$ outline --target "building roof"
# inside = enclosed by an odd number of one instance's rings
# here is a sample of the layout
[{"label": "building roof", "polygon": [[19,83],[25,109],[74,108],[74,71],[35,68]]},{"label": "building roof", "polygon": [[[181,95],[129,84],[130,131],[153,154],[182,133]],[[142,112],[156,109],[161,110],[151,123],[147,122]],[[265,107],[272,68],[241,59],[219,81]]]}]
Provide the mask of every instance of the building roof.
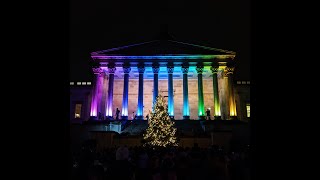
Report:
[{"label": "building roof", "polygon": [[179,55],[231,55],[235,56],[235,52],[214,48],[198,45],[167,39],[163,39],[161,40],[156,40],[148,42],[141,43],[130,45],[99,51],[93,52],[91,53],[92,57],[105,56],[113,56],[117,55],[132,56],[148,56]]},{"label": "building roof", "polygon": [[[139,77],[139,73],[137,67],[143,63],[146,71],[144,74],[145,78],[153,78],[153,72],[152,67],[156,62],[160,67],[159,73],[165,76],[168,74],[160,72],[167,72],[166,69],[168,62],[173,63],[173,65],[177,67],[182,65],[183,63],[188,62],[190,78],[194,77],[196,70],[196,66],[200,64],[204,66],[204,70],[203,75],[204,77],[212,75],[212,73],[207,73],[215,62],[224,67],[228,64],[230,65],[234,63],[235,52],[231,51],[214,48],[198,45],[177,41],[171,36],[164,27],[156,40],[114,48],[93,52],[90,54],[95,64],[95,66],[100,68],[107,73],[109,64],[116,67],[115,77],[123,78],[123,67],[125,63],[130,63],[131,70],[129,74],[130,79]],[[181,69],[176,69],[173,73],[174,78],[178,78],[182,76]],[[159,77],[162,78],[168,78],[166,77]]]}]

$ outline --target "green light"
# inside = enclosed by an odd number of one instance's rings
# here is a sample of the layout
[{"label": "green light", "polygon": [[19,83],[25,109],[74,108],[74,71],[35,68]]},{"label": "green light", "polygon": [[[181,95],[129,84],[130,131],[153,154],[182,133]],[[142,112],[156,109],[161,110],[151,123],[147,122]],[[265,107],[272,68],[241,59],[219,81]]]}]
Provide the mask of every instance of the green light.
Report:
[{"label": "green light", "polygon": [[204,116],[205,111],[204,108],[204,104],[203,89],[202,71],[204,69],[199,70],[201,69],[197,70],[197,71],[201,72],[198,75],[198,112],[199,116]]}]

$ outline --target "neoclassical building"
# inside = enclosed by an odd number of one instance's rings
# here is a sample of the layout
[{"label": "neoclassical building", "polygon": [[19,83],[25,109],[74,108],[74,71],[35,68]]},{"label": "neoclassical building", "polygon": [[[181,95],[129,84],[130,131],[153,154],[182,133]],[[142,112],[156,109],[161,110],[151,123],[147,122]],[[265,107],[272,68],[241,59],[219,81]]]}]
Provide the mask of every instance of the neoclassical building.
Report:
[{"label": "neoclassical building", "polygon": [[[157,40],[148,42],[93,52],[91,54],[92,61],[96,64],[92,69],[95,77],[92,83],[86,90],[84,101],[75,101],[74,98],[70,100],[71,119],[75,111],[75,104],[82,102],[82,117],[86,119],[96,120],[109,118],[114,120],[117,107],[120,111],[119,119],[131,120],[135,114],[138,120],[146,119],[146,115],[151,111],[156,98],[159,94],[163,95],[167,100],[168,104],[168,112],[172,119],[179,120],[204,120],[206,117],[206,111],[210,109],[211,120],[219,119],[226,120],[237,119],[247,121],[250,116],[250,92],[249,81],[243,81],[234,82],[233,72],[235,68],[236,54],[235,52],[170,40]],[[73,90],[70,95],[76,95]]]}]

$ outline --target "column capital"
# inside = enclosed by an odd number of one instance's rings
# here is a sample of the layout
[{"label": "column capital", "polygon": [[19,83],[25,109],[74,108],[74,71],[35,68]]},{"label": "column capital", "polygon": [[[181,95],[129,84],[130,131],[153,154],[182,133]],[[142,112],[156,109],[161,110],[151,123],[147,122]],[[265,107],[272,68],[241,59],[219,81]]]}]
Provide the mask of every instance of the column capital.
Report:
[{"label": "column capital", "polygon": [[219,69],[219,66],[211,66],[210,69],[211,70],[213,74],[217,74]]},{"label": "column capital", "polygon": [[227,72],[233,73],[234,69],[234,67],[231,67],[227,66],[226,69]]},{"label": "column capital", "polygon": [[126,74],[130,73],[131,69],[130,66],[123,66],[123,72]]},{"label": "column capital", "polygon": [[114,74],[116,70],[116,68],[114,64],[112,63],[111,63],[107,65],[108,67],[108,73],[110,74]]},{"label": "column capital", "polygon": [[110,74],[114,74],[116,70],[116,67],[108,67],[108,73]]},{"label": "column capital", "polygon": [[103,74],[103,69],[99,68],[92,68],[93,73],[98,75]]},{"label": "column capital", "polygon": [[167,72],[170,74],[172,74],[174,70],[174,66],[167,66]]},{"label": "column capital", "polygon": [[187,74],[189,69],[189,64],[188,63],[184,63],[181,65],[181,69],[183,73],[183,74]]},{"label": "column capital", "polygon": [[203,72],[203,65],[202,64],[198,64],[196,68],[196,70],[198,74],[202,74]]},{"label": "column capital", "polygon": [[130,63],[126,61],[125,63],[124,61],[122,68],[123,66],[123,71],[125,74],[130,73],[131,69],[130,67]]},{"label": "column capital", "polygon": [[154,74],[158,74],[160,69],[159,66],[159,64],[154,64],[153,63],[152,68]]},{"label": "column capital", "polygon": [[234,69],[234,67],[226,67],[225,70],[225,76],[227,77],[231,74],[232,76]]},{"label": "column capital", "polygon": [[181,69],[183,73],[183,74],[187,74],[189,69],[189,67],[181,67]]},{"label": "column capital", "polygon": [[143,74],[145,70],[145,69],[144,65],[138,65],[138,68],[137,66],[139,74]]}]

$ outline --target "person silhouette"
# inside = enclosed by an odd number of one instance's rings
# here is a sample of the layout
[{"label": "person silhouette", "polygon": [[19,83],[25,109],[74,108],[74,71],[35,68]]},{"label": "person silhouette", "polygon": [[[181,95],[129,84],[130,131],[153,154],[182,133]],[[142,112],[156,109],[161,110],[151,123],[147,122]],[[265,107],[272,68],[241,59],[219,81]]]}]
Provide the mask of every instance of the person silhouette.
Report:
[{"label": "person silhouette", "polygon": [[120,111],[117,107],[116,112],[116,120],[120,119],[119,118],[119,115]]},{"label": "person silhouette", "polygon": [[206,111],[207,120],[211,120],[210,115],[210,109],[209,107]]},{"label": "person silhouette", "polygon": [[100,111],[98,114],[98,120],[101,120],[102,119],[102,115]]}]

